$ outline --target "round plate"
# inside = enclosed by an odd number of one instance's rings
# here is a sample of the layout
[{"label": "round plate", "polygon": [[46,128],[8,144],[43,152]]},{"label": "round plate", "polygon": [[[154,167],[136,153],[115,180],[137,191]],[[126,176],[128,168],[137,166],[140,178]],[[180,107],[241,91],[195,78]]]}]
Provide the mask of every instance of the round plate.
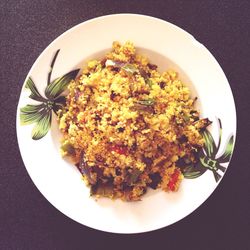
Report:
[{"label": "round plate", "polygon": [[[234,102],[231,90],[227,80],[220,66],[210,52],[191,35],[180,28],[166,21],[147,16],[132,14],[119,14],[96,18],[80,24],[72,28],[53,41],[40,55],[29,72],[20,96],[17,112],[17,137],[22,157],[27,170],[34,183],[47,200],[60,211],[72,219],[89,227],[109,232],[124,233],[139,233],[162,228],[180,220],[198,208],[211,194],[215,189],[223,176],[232,155],[236,132],[236,115]],[[42,112],[46,112],[43,105],[53,105],[44,99],[47,87],[47,82],[55,84],[55,79],[61,81],[69,77],[73,78],[86,61],[90,59],[101,58],[107,50],[111,49],[113,41],[124,42],[128,40],[133,41],[139,52],[148,56],[151,62],[159,65],[160,70],[172,68],[178,71],[181,79],[191,88],[193,97],[198,96],[198,107],[201,111],[201,116],[210,119],[213,123],[206,132],[206,142],[197,166],[190,166],[187,172],[178,192],[172,193],[167,193],[160,190],[149,190],[140,202],[125,202],[118,200],[113,201],[103,197],[97,201],[89,195],[89,189],[85,185],[78,170],[71,164],[62,158],[59,151],[60,143],[60,136],[55,115],[51,110],[51,128],[46,128],[46,122],[39,120]],[[39,139],[43,134],[37,126],[37,122],[44,130],[49,129],[48,133],[43,138]],[[22,125],[19,119],[22,115]],[[50,75],[51,65],[53,70]],[[32,140],[32,129],[34,134]]]}]

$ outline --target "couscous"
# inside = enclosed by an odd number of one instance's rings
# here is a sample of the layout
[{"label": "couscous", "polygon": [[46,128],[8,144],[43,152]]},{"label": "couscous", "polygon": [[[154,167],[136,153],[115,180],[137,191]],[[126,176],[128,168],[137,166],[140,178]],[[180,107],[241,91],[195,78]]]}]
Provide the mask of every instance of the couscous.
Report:
[{"label": "couscous", "polygon": [[111,51],[100,60],[90,60],[84,68],[80,76],[69,84],[68,88],[69,92],[66,98],[66,105],[59,113],[59,127],[63,134],[63,139],[61,148],[63,156],[69,156],[74,162],[82,174],[84,180],[90,188],[91,196],[100,197],[119,198],[126,201],[135,201],[140,200],[142,195],[146,193],[148,188],[159,189],[166,191],[177,191],[183,177],[181,170],[178,166],[178,162],[183,161],[193,163],[197,162],[197,156],[202,147],[204,142],[200,131],[210,124],[208,119],[200,119],[198,111],[194,107],[195,99],[190,98],[190,90],[179,80],[177,72],[170,70],[161,73],[157,71],[157,66],[153,64],[144,56],[137,53],[133,43],[127,42],[122,45],[118,42],[114,42]]}]

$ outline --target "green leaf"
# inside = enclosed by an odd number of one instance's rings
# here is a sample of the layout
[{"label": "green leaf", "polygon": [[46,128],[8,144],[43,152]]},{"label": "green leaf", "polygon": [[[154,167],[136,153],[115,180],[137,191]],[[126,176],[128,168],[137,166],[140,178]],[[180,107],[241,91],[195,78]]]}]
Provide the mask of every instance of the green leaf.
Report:
[{"label": "green leaf", "polygon": [[154,105],[155,104],[155,100],[153,99],[147,99],[145,100],[138,100],[137,103],[141,105],[150,106]]},{"label": "green leaf", "polygon": [[124,66],[126,63],[119,61],[112,60],[108,59],[107,61],[106,59],[105,66],[107,67],[111,66],[112,67],[120,68]]},{"label": "green leaf", "polygon": [[217,159],[220,163],[224,163],[229,162],[230,159],[232,155],[234,146],[234,136],[232,135],[226,145],[226,147],[224,153]]},{"label": "green leaf", "polygon": [[121,67],[123,70],[130,74],[135,74],[133,73],[138,72],[138,70],[134,65],[130,64],[126,64],[125,66]]},{"label": "green leaf", "polygon": [[216,146],[213,138],[211,134],[208,130],[206,130],[200,133],[202,134],[205,141],[204,147],[203,147],[205,152],[208,157],[214,158],[214,157],[216,154],[218,150]]},{"label": "green leaf", "polygon": [[79,71],[79,68],[68,73],[63,76],[58,78],[53,81],[47,86],[45,90],[45,94],[48,99],[52,100],[58,97],[67,87],[71,80],[75,79]]},{"label": "green leaf", "polygon": [[37,140],[38,140],[45,136],[50,128],[51,124],[51,119],[52,115],[51,111],[46,113],[42,116],[42,118],[38,120],[37,124],[35,126],[32,131],[32,139]]},{"label": "green leaf", "polygon": [[154,82],[150,79],[148,77],[145,81],[146,84],[149,85],[150,89],[152,87],[153,83]]},{"label": "green leaf", "polygon": [[26,125],[34,123],[41,119],[43,115],[45,107],[46,107],[44,103],[43,104],[35,105],[27,105],[24,107],[20,109],[20,119],[21,125]]},{"label": "green leaf", "polygon": [[29,77],[25,84],[25,88],[30,90],[31,92],[30,96],[29,97],[34,100],[43,102],[43,101],[47,100],[45,98],[41,96],[34,83],[32,79],[30,78],[32,77]]}]

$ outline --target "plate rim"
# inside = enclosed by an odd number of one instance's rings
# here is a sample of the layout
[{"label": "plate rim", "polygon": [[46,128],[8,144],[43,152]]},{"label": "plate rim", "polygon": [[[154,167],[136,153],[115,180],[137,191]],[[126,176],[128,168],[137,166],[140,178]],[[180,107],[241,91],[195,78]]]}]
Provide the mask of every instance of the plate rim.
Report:
[{"label": "plate rim", "polygon": [[[18,145],[22,160],[26,170],[28,173],[29,177],[32,181],[35,186],[46,200],[61,213],[65,216],[75,221],[80,224],[93,229],[101,231],[106,232],[121,234],[135,234],[148,232],[158,230],[172,225],[185,218],[190,215],[206,202],[209,197],[213,194],[224,177],[226,173],[231,161],[235,151],[236,142],[237,138],[237,115],[235,101],[231,86],[222,68],[215,57],[205,46],[195,39],[195,37],[185,30],[178,26],[168,21],[155,17],[148,15],[139,14],[131,13],[122,13],[118,14],[113,14],[100,16],[93,18],[89,19],[71,27],[58,36],[51,42],[45,47],[35,60],[27,74],[21,88],[16,109],[17,107],[16,116],[16,134]],[[208,52],[210,56],[213,60],[217,67],[221,68],[221,72],[227,81],[230,92],[232,96],[233,105],[234,109],[235,121],[235,128],[233,148],[233,152],[227,168],[220,181],[216,185],[212,192],[193,210],[189,213],[174,222],[164,226],[153,229],[145,230],[138,232],[120,232],[104,230],[99,228],[84,224],[67,215],[58,208],[51,202],[48,199],[43,193],[37,186],[34,180],[32,179],[24,161],[22,150],[20,146],[20,138],[18,135],[18,127],[22,125],[20,125],[19,114],[21,94],[24,89],[25,83],[33,70],[41,60],[39,59],[43,56],[44,52],[54,45],[54,44],[64,36],[71,32],[72,30],[76,29],[84,24],[98,21],[104,19],[108,17],[111,18],[118,16],[134,16],[142,18],[147,18],[167,24],[180,31],[198,43]]]}]

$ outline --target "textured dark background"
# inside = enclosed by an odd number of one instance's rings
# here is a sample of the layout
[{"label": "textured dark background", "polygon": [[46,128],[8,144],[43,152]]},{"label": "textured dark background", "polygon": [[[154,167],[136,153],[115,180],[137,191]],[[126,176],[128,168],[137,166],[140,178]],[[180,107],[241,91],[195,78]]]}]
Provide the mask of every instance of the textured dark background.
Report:
[{"label": "textured dark background", "polygon": [[[154,248],[161,249],[250,249],[250,166],[247,155],[250,149],[249,140],[249,107],[250,89],[249,85],[250,45],[250,6],[249,1],[207,1],[203,0],[191,1],[128,1],[120,1],[114,0],[102,1],[66,0],[62,1],[0,0],[0,91],[1,95],[0,152],[0,249],[132,249],[138,247],[148,249]],[[37,57],[44,50],[47,45],[63,32],[75,25],[93,17],[114,13],[124,12],[147,14],[167,20],[185,29],[208,48],[218,60],[229,80],[236,101],[238,120],[238,128],[236,148],[229,168],[224,179],[210,198],[195,212],[181,221],[169,227],[149,233],[136,235],[119,235],[100,232],[83,226],[66,217],[49,204],[33,184],[26,171],[19,153],[16,138],[15,123],[16,107],[22,85],[27,73]]]}]

